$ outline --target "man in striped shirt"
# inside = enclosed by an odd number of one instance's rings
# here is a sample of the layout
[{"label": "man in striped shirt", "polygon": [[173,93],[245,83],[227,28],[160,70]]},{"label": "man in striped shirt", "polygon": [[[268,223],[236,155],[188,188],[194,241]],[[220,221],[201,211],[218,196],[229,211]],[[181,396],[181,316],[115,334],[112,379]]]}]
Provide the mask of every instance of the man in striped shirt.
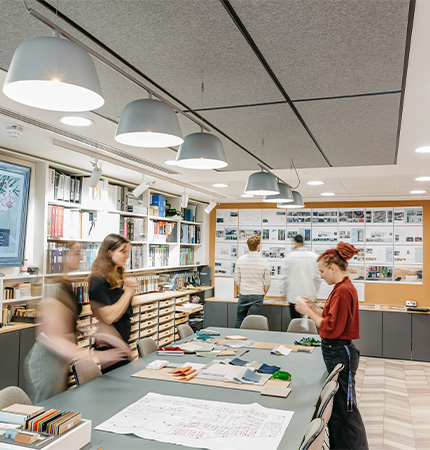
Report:
[{"label": "man in striped shirt", "polygon": [[239,289],[239,295],[237,317],[235,327],[240,328],[242,322],[248,313],[253,314],[259,314],[262,307],[264,297],[270,286],[270,271],[268,262],[260,255],[260,237],[255,235],[249,238],[247,242],[249,252],[238,259],[235,269],[235,282]]}]

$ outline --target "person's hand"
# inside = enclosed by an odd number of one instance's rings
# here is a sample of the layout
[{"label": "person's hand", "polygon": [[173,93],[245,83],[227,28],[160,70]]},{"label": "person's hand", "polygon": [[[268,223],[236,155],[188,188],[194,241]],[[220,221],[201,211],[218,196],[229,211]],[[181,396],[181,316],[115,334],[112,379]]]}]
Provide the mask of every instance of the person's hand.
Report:
[{"label": "person's hand", "polygon": [[307,315],[310,310],[310,306],[307,303],[309,299],[307,299],[303,302],[304,301],[298,301],[295,305],[295,310],[301,314],[303,315]]},{"label": "person's hand", "polygon": [[137,289],[138,285],[138,283],[136,279],[132,277],[129,277],[124,280],[124,289],[130,290],[134,293]]},{"label": "person's hand", "polygon": [[98,358],[102,369],[104,369],[120,361],[131,359],[131,351],[128,352],[123,349],[114,348],[104,351],[98,351],[94,352],[94,356]]}]

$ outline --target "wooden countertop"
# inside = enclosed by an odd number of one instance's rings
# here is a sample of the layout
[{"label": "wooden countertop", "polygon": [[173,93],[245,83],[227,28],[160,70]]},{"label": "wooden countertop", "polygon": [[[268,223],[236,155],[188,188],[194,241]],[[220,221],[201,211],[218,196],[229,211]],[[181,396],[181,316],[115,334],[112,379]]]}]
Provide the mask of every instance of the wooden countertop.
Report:
[{"label": "wooden countertop", "polygon": [[13,322],[12,321],[13,325],[5,325],[1,328],[0,329],[0,334],[3,333],[11,332],[34,327],[41,325],[40,323],[33,324],[31,323]]},{"label": "wooden countertop", "polygon": [[193,289],[188,289],[180,291],[175,291],[155,292],[151,293],[139,294],[135,295],[132,302],[132,306],[137,306],[142,304],[151,303],[155,301],[166,300],[173,298],[187,296],[185,295],[190,295],[198,293],[203,291],[212,289],[211,285],[210,287],[202,286],[204,287]]}]

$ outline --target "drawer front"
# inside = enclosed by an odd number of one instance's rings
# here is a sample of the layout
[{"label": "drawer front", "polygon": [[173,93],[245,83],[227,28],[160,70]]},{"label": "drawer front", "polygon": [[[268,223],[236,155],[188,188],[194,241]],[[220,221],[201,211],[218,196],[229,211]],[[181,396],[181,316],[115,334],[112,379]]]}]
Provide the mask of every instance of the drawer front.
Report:
[{"label": "drawer front", "polygon": [[143,322],[140,323],[140,329],[142,330],[149,327],[153,327],[153,326],[158,324],[158,319],[157,317],[150,320]]},{"label": "drawer front", "polygon": [[175,315],[173,314],[175,313],[173,313],[163,316],[162,315],[159,319],[159,323],[163,323],[171,320],[173,321]]},{"label": "drawer front", "polygon": [[172,319],[171,321],[169,321],[165,323],[159,325],[159,331],[166,330],[164,329],[172,328],[174,325],[174,323]]},{"label": "drawer front", "polygon": [[159,314],[160,316],[171,313],[172,312],[174,312],[175,307],[173,306],[169,306],[171,307],[161,309],[159,310]]},{"label": "drawer front", "polygon": [[141,314],[140,316],[140,320],[143,321],[148,320],[154,317],[157,317],[158,315],[158,310],[159,309],[155,310]]}]

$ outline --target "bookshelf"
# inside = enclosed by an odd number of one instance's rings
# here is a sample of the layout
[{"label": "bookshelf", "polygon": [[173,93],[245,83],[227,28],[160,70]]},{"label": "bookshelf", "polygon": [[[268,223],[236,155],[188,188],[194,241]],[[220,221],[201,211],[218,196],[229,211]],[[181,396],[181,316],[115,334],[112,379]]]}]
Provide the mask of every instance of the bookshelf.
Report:
[{"label": "bookshelf", "polygon": [[[123,235],[131,241],[131,253],[126,273],[138,278],[155,276],[158,272],[176,270],[190,270],[208,264],[208,252],[203,244],[208,238],[208,220],[204,212],[205,205],[198,202],[192,202],[188,208],[193,211],[192,220],[185,220],[191,213],[181,209],[181,194],[160,192],[152,187],[137,199],[131,195],[132,186],[125,180],[123,184],[102,178],[94,190],[88,186],[89,175],[60,165],[52,167],[46,162],[41,161],[33,164],[29,198],[33,200],[32,210],[28,219],[33,236],[26,247],[26,256],[31,264],[39,268],[38,275],[20,275],[18,267],[1,267],[0,271],[6,276],[0,277],[0,303],[3,308],[18,304],[35,306],[41,298],[46,284],[54,283],[63,270],[63,258],[64,250],[69,242],[76,241],[81,242],[83,247],[83,261],[80,271],[69,274],[76,283],[85,281],[89,273],[101,242],[107,234],[116,233]],[[19,298],[6,298],[5,288],[14,288],[16,284],[27,282],[40,288],[40,294]],[[183,230],[182,226],[192,226],[199,230],[200,243],[184,242],[181,234]],[[186,259],[180,257],[183,248],[192,250]],[[160,203],[165,199],[165,211]],[[174,216],[166,216],[173,211]],[[9,297],[11,289],[7,289]]]}]

